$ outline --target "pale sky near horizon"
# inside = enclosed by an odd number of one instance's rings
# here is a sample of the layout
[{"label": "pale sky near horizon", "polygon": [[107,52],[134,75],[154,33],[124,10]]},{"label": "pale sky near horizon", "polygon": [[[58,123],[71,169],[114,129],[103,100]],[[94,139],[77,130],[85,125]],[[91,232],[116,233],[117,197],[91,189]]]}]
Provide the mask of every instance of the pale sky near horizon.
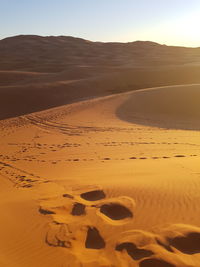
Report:
[{"label": "pale sky near horizon", "polygon": [[154,41],[162,44],[183,46],[200,47],[200,0],[0,0],[0,39],[10,36],[22,34],[33,34],[45,36],[54,35],[63,35],[79,37],[93,41],[118,42],[130,42],[138,40],[143,40]]}]

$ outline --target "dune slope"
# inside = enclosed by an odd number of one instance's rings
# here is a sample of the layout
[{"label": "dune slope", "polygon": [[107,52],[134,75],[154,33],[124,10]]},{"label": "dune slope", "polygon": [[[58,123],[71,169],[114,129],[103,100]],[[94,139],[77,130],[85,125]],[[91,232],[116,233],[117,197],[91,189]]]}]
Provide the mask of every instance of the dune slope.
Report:
[{"label": "dune slope", "polygon": [[111,43],[93,42],[83,39],[64,36],[53,37],[55,36],[44,37],[31,35],[20,35],[0,40],[0,120],[36,112],[86,99],[145,88],[170,85],[200,83],[199,48],[172,47],[151,42]]},{"label": "dune slope", "polygon": [[[192,118],[198,118],[198,102],[199,86],[192,85],[183,87],[164,87],[97,98],[22,116],[17,118],[1,121],[0,169],[1,185],[1,222],[0,262],[5,266],[33,267],[37,266],[94,267],[153,267],[190,267],[198,267],[200,263],[200,236],[199,193],[200,183],[199,176],[200,140],[199,131],[191,130]],[[179,127],[179,120],[186,117],[184,127]],[[150,105],[148,100],[155,100],[156,105]],[[182,105],[194,106],[190,111]],[[181,99],[183,92],[189,97]],[[171,104],[173,99],[177,99],[176,105]],[[167,130],[163,122],[167,121]]]},{"label": "dune slope", "polygon": [[200,112],[199,105],[200,107],[200,84],[195,85],[181,86],[174,86],[172,87],[168,86],[164,87],[141,90],[132,94],[130,98],[118,108],[117,115],[122,119],[127,120],[131,122],[138,122],[145,125],[149,125],[166,128],[187,129],[199,130],[200,128],[199,124]]}]

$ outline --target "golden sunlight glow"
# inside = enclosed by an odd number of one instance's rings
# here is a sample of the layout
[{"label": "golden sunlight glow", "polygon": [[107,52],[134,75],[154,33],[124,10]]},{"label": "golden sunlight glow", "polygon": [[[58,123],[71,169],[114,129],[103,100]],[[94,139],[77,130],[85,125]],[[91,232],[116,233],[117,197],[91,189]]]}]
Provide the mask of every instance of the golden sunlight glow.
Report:
[{"label": "golden sunlight glow", "polygon": [[[164,44],[171,45],[181,46],[200,47],[200,37],[199,33],[200,25],[200,11],[196,11],[194,12],[186,15],[182,17],[175,18],[169,21],[162,22],[158,25],[154,27],[145,28],[144,31],[138,31],[136,34],[138,40],[149,40]],[[130,40],[133,37],[131,36]]]}]

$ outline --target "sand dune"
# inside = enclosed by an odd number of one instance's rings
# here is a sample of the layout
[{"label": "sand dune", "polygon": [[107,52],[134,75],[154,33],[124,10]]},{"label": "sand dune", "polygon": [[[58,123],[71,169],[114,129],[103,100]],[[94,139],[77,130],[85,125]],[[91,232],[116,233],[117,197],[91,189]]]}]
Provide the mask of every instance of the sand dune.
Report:
[{"label": "sand dune", "polygon": [[0,187],[1,195],[0,262],[2,266],[16,266],[25,267],[29,266],[100,267],[200,267],[200,235],[199,196],[200,180],[199,154],[200,141],[197,122],[199,115],[199,85],[183,86],[161,87],[96,98],[14,118],[0,121],[1,130],[0,135]]},{"label": "sand dune", "polygon": [[40,111],[90,98],[141,89],[161,86],[200,83],[199,48],[172,47],[150,42],[114,43],[109,43],[93,42],[77,38],[63,36],[57,37],[47,37],[23,35],[7,38],[0,41],[0,56],[1,60],[0,69],[0,120],[5,119]]},{"label": "sand dune", "polygon": [[145,42],[139,41],[127,43],[112,43],[94,42],[78,38],[67,36],[53,36],[45,37],[33,35],[20,35],[0,40],[0,54],[2,63],[0,69],[7,70],[23,70],[45,72],[59,72],[71,67],[79,65],[86,66],[101,66],[105,68],[107,66],[133,66],[144,66],[145,64],[149,66],[183,64],[199,62],[199,48],[194,49],[192,48],[177,47],[162,45],[152,42]]},{"label": "sand dune", "polygon": [[167,128],[188,129],[199,130],[200,128],[199,122],[200,112],[199,105],[200,107],[200,85],[180,86],[176,86],[170,87],[170,86],[158,88],[153,89],[141,90],[132,94],[130,98],[121,106],[117,109],[117,115],[122,119],[127,120],[131,122],[138,122],[145,125],[150,125],[154,126]]}]

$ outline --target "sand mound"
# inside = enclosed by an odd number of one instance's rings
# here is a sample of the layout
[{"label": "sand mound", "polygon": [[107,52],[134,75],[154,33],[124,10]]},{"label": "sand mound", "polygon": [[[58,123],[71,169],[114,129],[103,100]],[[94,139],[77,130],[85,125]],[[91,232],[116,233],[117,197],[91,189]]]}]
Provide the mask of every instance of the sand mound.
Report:
[{"label": "sand mound", "polygon": [[131,94],[127,101],[126,101],[117,109],[116,113],[119,117],[119,118],[133,123],[137,123],[146,125],[153,126],[168,128],[193,129],[200,129],[199,123],[200,113],[200,85],[189,85],[187,86],[176,86],[162,87],[138,91]]}]

